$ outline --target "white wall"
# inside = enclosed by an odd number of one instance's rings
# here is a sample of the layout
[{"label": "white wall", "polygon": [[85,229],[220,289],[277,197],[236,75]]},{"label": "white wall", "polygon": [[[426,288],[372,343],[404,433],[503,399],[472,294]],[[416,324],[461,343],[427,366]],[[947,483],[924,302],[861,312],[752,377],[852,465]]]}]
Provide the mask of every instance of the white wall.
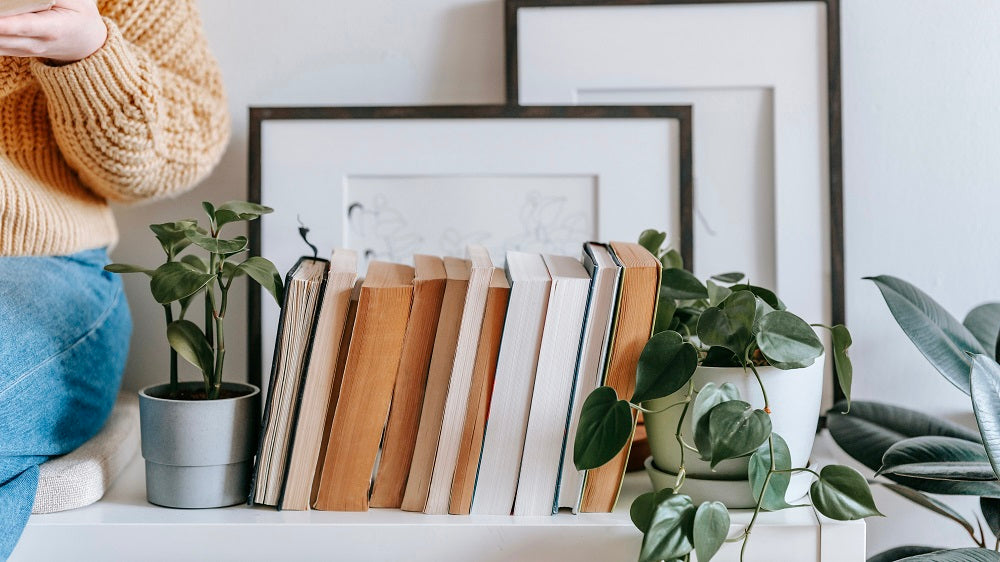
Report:
[{"label": "white wall", "polygon": [[[895,325],[874,286],[860,277],[889,272],[918,284],[960,317],[976,303],[1000,297],[997,206],[1000,201],[1000,3],[990,0],[843,0],[843,67],[845,158],[847,313],[855,341],[856,397],[904,404],[969,423],[969,400],[934,372]],[[123,237],[114,257],[122,261],[153,263],[159,258],[146,224],[197,214],[201,199],[219,201],[246,196],[246,106],[265,104],[387,105],[503,102],[502,2],[498,0],[298,0],[276,9],[274,0],[202,0],[201,7],[209,40],[223,68],[233,115],[233,141],[218,171],[197,192],[163,204],[117,210]],[[889,519],[870,521],[870,550],[874,552],[901,543],[968,545],[959,527],[879,493],[880,502]],[[145,281],[130,278],[127,286],[136,322],[126,384],[134,388],[166,379],[161,311],[151,303]],[[242,380],[245,370],[245,312],[234,306],[229,325],[228,377]],[[233,302],[244,303],[242,290]]]}]

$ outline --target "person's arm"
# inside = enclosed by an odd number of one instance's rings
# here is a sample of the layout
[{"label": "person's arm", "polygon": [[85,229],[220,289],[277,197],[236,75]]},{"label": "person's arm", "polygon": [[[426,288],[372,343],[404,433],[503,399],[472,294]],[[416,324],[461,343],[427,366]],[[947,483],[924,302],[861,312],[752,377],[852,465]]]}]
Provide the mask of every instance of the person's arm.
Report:
[{"label": "person's arm", "polygon": [[[118,201],[135,201],[174,195],[192,187],[209,173],[221,157],[229,138],[230,125],[220,72],[203,36],[194,0],[102,0],[106,40],[82,60],[62,53],[70,48],[53,41],[47,53],[42,46],[33,48],[31,68],[46,96],[51,128],[63,156],[87,187],[101,196]],[[94,0],[59,0],[53,10],[85,9],[80,3]],[[29,17],[59,16],[58,12],[17,16],[23,23]],[[0,40],[5,28],[0,21]]]}]

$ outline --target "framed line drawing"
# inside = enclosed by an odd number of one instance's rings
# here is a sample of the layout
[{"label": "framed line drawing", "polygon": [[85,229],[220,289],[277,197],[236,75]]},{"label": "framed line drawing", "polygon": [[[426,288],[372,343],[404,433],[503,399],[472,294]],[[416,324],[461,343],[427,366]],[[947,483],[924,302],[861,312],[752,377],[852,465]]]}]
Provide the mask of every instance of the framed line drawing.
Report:
[{"label": "framed line drawing", "polygon": [[[507,101],[519,105],[691,104],[694,112],[694,240],[699,249],[693,268],[701,277],[730,269],[743,270],[759,284],[774,286],[789,305],[811,320],[837,325],[845,320],[840,85],[839,0],[506,0]],[[841,392],[830,380],[826,404]]]},{"label": "framed line drawing", "polygon": [[[414,252],[461,256],[467,243],[487,245],[496,263],[502,264],[504,248],[578,255],[585,240],[635,239],[645,227],[666,230],[686,260],[692,260],[692,118],[690,106],[523,107],[501,106],[334,107],[250,108],[248,199],[274,208],[276,212],[250,224],[251,248],[275,262],[281,272],[308,250],[297,233],[300,222],[310,228],[309,238],[325,256],[335,247],[355,248],[363,258],[407,263]],[[248,380],[260,387],[263,367],[271,358],[279,310],[272,302],[262,306],[260,288],[249,291]]]}]

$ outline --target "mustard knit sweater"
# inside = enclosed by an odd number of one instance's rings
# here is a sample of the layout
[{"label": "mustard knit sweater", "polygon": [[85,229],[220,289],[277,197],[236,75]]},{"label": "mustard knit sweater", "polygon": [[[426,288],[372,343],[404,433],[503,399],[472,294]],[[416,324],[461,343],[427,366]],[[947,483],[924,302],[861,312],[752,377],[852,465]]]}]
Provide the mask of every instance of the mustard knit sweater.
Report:
[{"label": "mustard knit sweater", "polygon": [[98,0],[99,7],[109,30],[106,44],[86,59],[63,66],[54,66],[37,59],[0,57],[0,255],[62,255],[116,243],[117,232],[107,200],[129,202],[173,196],[195,185],[207,175],[220,158],[229,137],[229,119],[219,70],[206,45],[194,0]]}]

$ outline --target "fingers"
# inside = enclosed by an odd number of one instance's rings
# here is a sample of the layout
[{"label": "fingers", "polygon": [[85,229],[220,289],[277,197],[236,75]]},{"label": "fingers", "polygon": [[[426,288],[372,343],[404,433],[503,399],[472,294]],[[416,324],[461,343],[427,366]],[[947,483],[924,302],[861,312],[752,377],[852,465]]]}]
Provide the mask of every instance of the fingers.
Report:
[{"label": "fingers", "polygon": [[47,35],[46,30],[49,26],[41,14],[36,14],[31,13],[5,17],[0,17],[0,37],[41,37]]},{"label": "fingers", "polygon": [[40,40],[34,38],[5,36],[0,36],[0,56],[28,57],[37,56],[43,53],[45,49],[44,43]]}]

